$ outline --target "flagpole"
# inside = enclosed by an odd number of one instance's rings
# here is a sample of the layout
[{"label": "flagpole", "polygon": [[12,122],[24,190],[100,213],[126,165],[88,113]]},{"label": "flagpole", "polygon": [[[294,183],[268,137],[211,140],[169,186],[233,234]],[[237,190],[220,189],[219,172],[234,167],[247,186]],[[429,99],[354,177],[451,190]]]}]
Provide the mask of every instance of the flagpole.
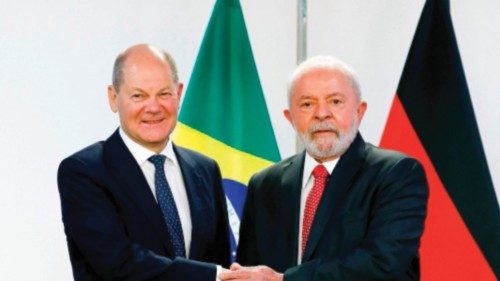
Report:
[{"label": "flagpole", "polygon": [[[307,57],[307,0],[298,0],[297,19],[297,54],[296,61],[297,65],[304,61]],[[302,151],[305,148],[296,136],[296,144],[295,146],[296,152]]]},{"label": "flagpole", "polygon": [[297,27],[297,64],[299,64],[307,58],[307,0],[298,0]]}]

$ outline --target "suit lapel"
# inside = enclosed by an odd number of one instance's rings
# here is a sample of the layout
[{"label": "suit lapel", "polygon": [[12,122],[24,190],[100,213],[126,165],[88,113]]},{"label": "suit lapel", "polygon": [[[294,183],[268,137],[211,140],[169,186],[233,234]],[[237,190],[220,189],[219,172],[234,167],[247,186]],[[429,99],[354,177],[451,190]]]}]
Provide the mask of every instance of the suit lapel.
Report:
[{"label": "suit lapel", "polygon": [[201,258],[203,251],[205,239],[202,239],[205,226],[211,219],[206,217],[205,207],[210,203],[207,200],[208,196],[204,187],[202,179],[196,168],[196,163],[192,158],[187,151],[180,147],[174,145],[174,149],[182,174],[184,183],[188,197],[190,211],[191,215],[192,233],[189,257],[193,259]]},{"label": "suit lapel", "polygon": [[117,129],[114,134],[105,142],[104,149],[104,157],[111,172],[115,177],[118,186],[128,197],[135,205],[136,208],[142,211],[147,219],[150,223],[144,225],[150,225],[154,228],[163,244],[169,256],[173,256],[173,250],[162,212],[155,199],[141,169],[121,138]]},{"label": "suit lapel", "polygon": [[[300,201],[301,187],[304,163],[305,153],[304,151],[303,153],[291,158],[289,162],[285,163],[283,169],[284,169],[281,180],[281,189],[279,193],[276,197],[276,202],[282,202],[281,209],[281,217],[284,221],[285,229],[291,230],[286,232],[287,234],[286,241],[288,252],[282,257],[288,260],[287,264],[293,266],[297,264],[299,227],[300,211]],[[292,214],[290,216],[290,210],[292,210]]]},{"label": "suit lapel", "polygon": [[329,219],[333,214],[338,212],[342,203],[342,199],[347,193],[352,181],[364,162],[364,142],[359,132],[355,139],[346,152],[342,155],[332,173],[330,176],[314,218],[305,252],[303,256],[303,262],[307,261],[312,255],[317,246],[322,234]]}]

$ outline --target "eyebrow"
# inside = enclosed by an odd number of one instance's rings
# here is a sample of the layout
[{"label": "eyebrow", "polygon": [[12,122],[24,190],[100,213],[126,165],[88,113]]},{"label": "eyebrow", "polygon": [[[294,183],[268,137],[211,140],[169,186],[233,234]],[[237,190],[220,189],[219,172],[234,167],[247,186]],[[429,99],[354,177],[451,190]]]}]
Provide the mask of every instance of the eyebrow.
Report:
[{"label": "eyebrow", "polygon": [[302,99],[313,99],[316,98],[310,95],[301,95],[297,98]]},{"label": "eyebrow", "polygon": [[328,97],[337,96],[343,96],[343,97],[347,96],[343,93],[339,92],[336,92],[332,93],[326,96]]},{"label": "eyebrow", "polygon": [[[166,91],[169,91],[174,92],[174,89],[173,89],[169,87],[166,87],[162,88],[158,91],[156,92],[159,93]],[[148,92],[138,87],[132,87],[133,90],[145,93],[149,93]]]},{"label": "eyebrow", "polygon": [[[326,98],[338,96],[344,97],[347,96],[343,93],[339,92],[334,92],[332,93],[327,95]],[[315,99],[318,97],[311,95],[307,94],[303,94],[298,97],[300,99]]]}]

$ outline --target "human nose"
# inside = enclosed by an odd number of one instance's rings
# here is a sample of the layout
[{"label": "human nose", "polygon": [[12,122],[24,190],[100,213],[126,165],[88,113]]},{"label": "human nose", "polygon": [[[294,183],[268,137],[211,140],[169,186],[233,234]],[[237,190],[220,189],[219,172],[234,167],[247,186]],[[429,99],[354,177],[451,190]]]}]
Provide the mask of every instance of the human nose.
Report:
[{"label": "human nose", "polygon": [[148,99],[146,105],[146,111],[151,113],[155,113],[160,111],[161,105],[160,107],[160,102],[158,101],[156,97],[152,97]]},{"label": "human nose", "polygon": [[320,120],[323,120],[331,117],[332,115],[331,109],[329,107],[327,103],[328,102],[320,101],[317,105],[315,109],[315,117]]}]

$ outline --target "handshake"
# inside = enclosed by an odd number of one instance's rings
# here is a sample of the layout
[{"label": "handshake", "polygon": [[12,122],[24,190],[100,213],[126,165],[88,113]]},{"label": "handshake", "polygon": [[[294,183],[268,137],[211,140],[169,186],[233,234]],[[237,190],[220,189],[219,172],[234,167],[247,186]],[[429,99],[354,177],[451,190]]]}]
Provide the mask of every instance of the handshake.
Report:
[{"label": "handshake", "polygon": [[223,269],[222,273],[220,273],[217,280],[225,281],[226,280],[231,280],[236,281],[241,280],[264,281],[283,281],[283,274],[275,271],[267,266],[258,266],[244,267],[237,263],[233,263],[229,269]]}]

